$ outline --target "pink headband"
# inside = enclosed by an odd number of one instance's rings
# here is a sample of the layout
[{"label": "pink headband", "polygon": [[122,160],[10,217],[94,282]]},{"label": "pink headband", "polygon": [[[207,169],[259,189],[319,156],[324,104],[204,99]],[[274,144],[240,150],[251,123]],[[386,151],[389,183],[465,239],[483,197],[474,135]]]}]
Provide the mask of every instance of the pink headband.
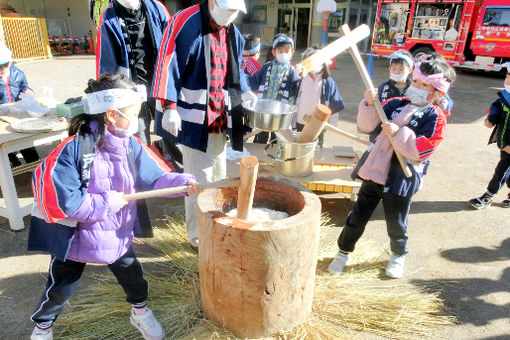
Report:
[{"label": "pink headband", "polygon": [[430,84],[436,89],[446,94],[451,84],[448,82],[443,73],[439,73],[431,75],[426,75],[421,72],[420,67],[421,63],[416,63],[414,68],[413,75],[413,79],[418,79],[426,84]]}]

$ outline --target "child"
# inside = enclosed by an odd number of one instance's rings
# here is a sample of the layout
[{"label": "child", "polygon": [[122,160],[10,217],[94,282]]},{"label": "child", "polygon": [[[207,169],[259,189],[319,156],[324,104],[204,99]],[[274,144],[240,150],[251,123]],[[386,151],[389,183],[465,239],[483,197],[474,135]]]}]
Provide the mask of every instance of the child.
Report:
[{"label": "child", "polygon": [[414,64],[412,55],[405,50],[399,50],[389,56],[390,62],[389,70],[390,74],[390,79],[379,86],[378,89],[379,99],[381,103],[391,98],[404,96],[411,83],[411,80],[409,76]]},{"label": "child", "polygon": [[[265,63],[259,71],[252,76],[248,78],[250,88],[254,91],[258,91],[257,95],[259,99],[271,99],[281,101],[285,103],[294,104],[297,94],[300,80],[293,67],[290,62],[294,53],[294,44],[292,39],[284,34],[279,34],[275,36],[272,45],[272,55],[276,58],[271,62]],[[269,132],[261,132],[254,138],[254,142],[264,144],[268,142]]]},{"label": "child", "polygon": [[[408,236],[407,231],[407,219],[414,193],[421,187],[423,176],[429,163],[429,158],[436,150],[443,139],[443,133],[447,122],[442,110],[432,103],[446,93],[450,85],[444,75],[444,69],[450,66],[437,60],[429,60],[416,65],[413,74],[413,81],[407,92],[408,98],[395,98],[388,101],[383,107],[389,122],[382,124],[373,105],[378,93],[367,90],[360,105],[357,119],[358,129],[368,134],[381,125],[382,131],[357,165],[352,175],[363,180],[354,209],[349,215],[338,241],[340,250],[327,269],[334,275],[341,274],[349,258],[348,253],[353,251],[356,243],[363,233],[367,223],[378,203],[382,200],[392,254],[386,273],[389,278],[400,278],[403,274],[405,259],[408,250],[406,246]],[[412,174],[411,178],[406,178],[396,157],[389,139],[391,135],[395,150],[408,159]]]},{"label": "child", "polygon": [[[0,46],[0,104],[13,103],[21,100],[20,95],[23,93],[28,93],[32,92],[28,85],[27,79],[23,71],[22,71],[12,64],[12,51],[5,46]],[[35,162],[40,158],[34,146],[20,151],[27,164],[28,163]],[[18,153],[14,152],[8,154],[9,159],[12,167],[19,166],[22,164],[21,163],[16,155]]]},{"label": "child", "polygon": [[138,114],[146,93],[145,86],[136,86],[130,80],[119,74],[105,73],[97,80],[90,80],[86,89],[87,113],[76,117],[70,122],[69,137],[50,153],[33,173],[34,204],[29,232],[28,249],[46,251],[52,254],[46,288],[31,317],[36,324],[31,339],[52,339],[52,325],[71,297],[87,263],[107,264],[126,293],[126,301],[133,305],[129,322],[141,332],[145,339],[161,339],[165,336],[162,328],[147,307],[148,283],[144,278],[142,267],[135,255],[132,245],[133,236],[152,237],[152,232],[147,207],[144,201],[126,201],[122,195],[139,191],[186,185],[190,196],[198,191],[193,175],[168,172],[168,167],[158,158],[138,139],[131,135],[137,131]]},{"label": "child", "polygon": [[[506,63],[507,73],[504,82],[505,89],[497,93],[499,97],[496,101],[494,101],[488,111],[488,115],[484,122],[485,126],[489,128],[494,128],[489,140],[489,144],[496,143],[500,150],[500,160],[496,167],[494,174],[488,185],[487,190],[484,194],[479,197],[470,200],[469,202],[475,209],[481,209],[489,207],[492,203],[493,196],[497,194],[506,181],[508,187],[510,187],[510,130],[506,127],[510,118],[510,63]],[[504,207],[510,207],[510,192],[506,199],[502,202]]]},{"label": "child", "polygon": [[260,54],[261,47],[260,38],[257,37],[251,34],[247,34],[243,36],[245,39],[245,43],[242,60],[241,70],[243,70],[247,77],[253,75],[260,70],[260,65],[258,61]]},{"label": "child", "polygon": [[[319,104],[323,104],[331,108],[332,114],[327,122],[336,126],[338,123],[338,112],[344,109],[344,104],[338,90],[335,82],[331,76],[327,64],[323,64],[310,72],[302,79],[299,90],[298,98],[296,104],[298,107],[298,111],[296,119],[296,130],[301,132],[305,124],[304,115],[311,115],[315,107]],[[309,48],[302,53],[303,60],[318,51],[318,47]],[[324,139],[324,131],[319,136],[318,145],[322,148]]]}]

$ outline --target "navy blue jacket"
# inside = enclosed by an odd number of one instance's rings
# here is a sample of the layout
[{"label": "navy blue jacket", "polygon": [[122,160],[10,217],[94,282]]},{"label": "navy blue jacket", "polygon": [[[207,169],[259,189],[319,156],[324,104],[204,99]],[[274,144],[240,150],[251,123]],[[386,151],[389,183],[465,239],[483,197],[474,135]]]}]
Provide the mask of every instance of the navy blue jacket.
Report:
[{"label": "navy blue jacket", "polygon": [[[11,65],[9,69],[9,75],[8,88],[2,79],[0,77],[0,104],[2,104],[19,101],[20,99],[19,95],[29,88],[27,80],[24,72],[19,69],[15,66]],[[9,92],[10,94],[10,101],[9,98]]]},{"label": "navy blue jacket", "polygon": [[[37,167],[32,176],[32,181],[35,200],[31,215],[28,243],[28,250],[35,251],[43,251],[51,254],[61,261],[65,261],[69,250],[77,223],[66,218],[77,210],[82,201],[82,196],[70,196],[66,189],[78,184],[83,192],[87,191],[90,165],[93,159],[95,138],[90,134],[84,135],[72,135],[65,140]],[[130,152],[128,157],[135,182],[135,187],[138,192],[150,189],[142,184],[144,179],[154,177],[154,174],[160,174],[165,171],[161,164],[154,160],[150,161],[140,141],[130,136]],[[137,219],[134,225],[134,237],[153,237],[152,227],[148,210],[145,200],[138,200],[137,205]],[[74,174],[61,170],[68,168],[69,162],[77,169]]]},{"label": "navy blue jacket", "polygon": [[[422,178],[425,174],[430,163],[429,158],[435,152],[442,141],[446,124],[446,118],[442,110],[434,104],[423,111],[416,112],[406,126],[415,132],[416,138],[416,145],[419,153],[420,161],[418,164],[409,164],[412,174],[409,178],[406,177],[395,154],[393,154],[387,179],[384,188],[384,192],[388,192],[400,196],[410,198],[415,192],[419,190],[422,184]],[[404,107],[410,103],[409,98],[394,98],[387,101],[383,107],[385,114],[389,121],[396,117]],[[364,163],[371,149],[370,147],[357,163],[356,167],[351,175],[353,179],[359,178],[357,175],[359,170]]]},{"label": "navy blue jacket", "polygon": [[[114,10],[113,4],[110,4],[103,12],[99,25],[97,35],[96,60],[96,78],[102,74],[108,72],[113,72],[120,73],[131,78],[130,72],[128,52],[119,19]],[[154,0],[142,0],[146,6],[154,41],[157,47],[159,47],[163,38],[163,34],[168,24],[171,17],[165,6],[158,1]]]},{"label": "navy blue jacket", "polygon": [[[207,108],[211,70],[211,61],[210,18],[206,1],[182,10],[175,14],[169,27],[165,33],[160,49],[153,80],[153,98],[175,102],[182,121],[182,131],[175,137],[163,129],[161,122],[163,112],[156,110],[154,131],[160,136],[205,152],[207,148],[208,131],[207,120]],[[249,90],[244,73],[240,68],[242,64],[242,57],[245,41],[235,24],[231,24],[228,31],[228,54],[227,77],[223,90],[227,109],[227,132],[235,150],[242,150],[243,136],[243,115],[241,94]]]},{"label": "navy blue jacket", "polygon": [[[288,76],[288,80],[284,88],[279,92],[278,99],[285,103],[294,104],[297,98],[298,93],[299,89],[300,79],[295,71],[294,67],[290,65],[290,68]],[[258,98],[265,98],[264,88],[265,86],[266,76],[269,69],[273,62],[266,62],[257,73],[247,79],[250,87],[252,91],[258,91]]]},{"label": "navy blue jacket", "polygon": [[510,145],[510,94],[505,90],[498,92],[499,98],[495,101],[492,104],[488,110],[488,114],[487,119],[491,124],[495,125],[493,130],[489,139],[489,144],[493,143],[497,143],[498,148],[502,149],[508,145]]}]

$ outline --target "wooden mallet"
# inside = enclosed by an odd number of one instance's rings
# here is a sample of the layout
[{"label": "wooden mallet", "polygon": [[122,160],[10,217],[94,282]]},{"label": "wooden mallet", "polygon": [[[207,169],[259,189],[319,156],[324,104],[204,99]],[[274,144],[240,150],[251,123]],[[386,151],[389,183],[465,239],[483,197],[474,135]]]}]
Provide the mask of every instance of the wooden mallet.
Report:
[{"label": "wooden mallet", "polygon": [[256,156],[245,156],[240,162],[240,181],[238,189],[237,216],[237,218],[244,220],[248,218],[253,202],[258,171],[259,162]]},{"label": "wooden mallet", "polygon": [[[172,195],[176,194],[185,193],[189,190],[188,186],[179,186],[175,187],[160,189],[145,191],[131,194],[127,194],[122,197],[127,201],[142,199]],[[199,190],[203,190],[211,188],[231,187],[235,187],[239,185],[239,180],[226,179],[210,183],[199,185]]]},{"label": "wooden mallet", "polygon": [[[348,50],[360,74],[366,88],[374,91],[374,87],[370,77],[367,71],[356,44],[356,40],[352,40],[350,46]],[[400,164],[406,177],[411,177],[412,173],[408,165],[406,158],[400,154],[396,151],[393,145],[393,137],[388,137],[391,143]],[[375,109],[383,123],[387,123],[388,120],[384,112],[381,104],[378,99],[375,99],[374,102]],[[340,33],[344,35],[344,38],[350,39],[351,33],[348,25],[344,23],[339,29]]]}]

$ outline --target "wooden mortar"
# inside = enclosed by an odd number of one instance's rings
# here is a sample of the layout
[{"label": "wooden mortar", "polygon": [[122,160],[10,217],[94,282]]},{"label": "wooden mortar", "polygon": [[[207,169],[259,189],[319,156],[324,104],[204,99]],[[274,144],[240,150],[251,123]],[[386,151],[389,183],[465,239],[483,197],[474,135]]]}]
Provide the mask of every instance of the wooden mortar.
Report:
[{"label": "wooden mortar", "polygon": [[264,207],[287,212],[290,216],[282,220],[254,223],[228,216],[224,213],[237,205],[238,188],[233,187],[204,190],[198,197],[198,230],[200,242],[199,263],[201,300],[205,316],[210,320],[217,322],[240,338],[258,338],[272,335],[279,331],[289,330],[304,322],[311,311],[318,251],[321,204],[318,197],[300,184],[285,179],[270,177],[259,177],[257,180],[253,207]]}]

